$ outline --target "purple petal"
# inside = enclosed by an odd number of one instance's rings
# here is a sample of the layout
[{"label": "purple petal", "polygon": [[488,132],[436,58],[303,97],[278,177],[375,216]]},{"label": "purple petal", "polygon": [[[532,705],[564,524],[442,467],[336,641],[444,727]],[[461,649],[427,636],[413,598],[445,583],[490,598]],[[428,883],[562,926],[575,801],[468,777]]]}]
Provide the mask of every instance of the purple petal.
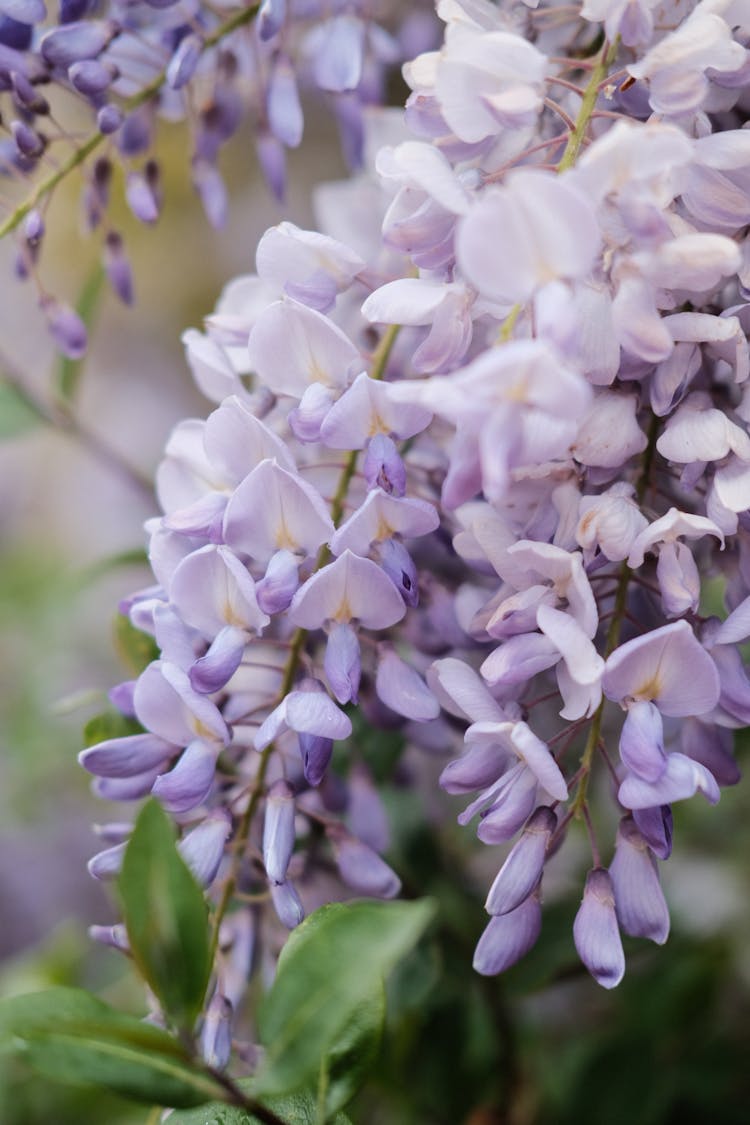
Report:
[{"label": "purple petal", "polygon": [[630,704],[621,733],[619,747],[621,759],[627,768],[639,777],[649,782],[657,782],[668,766],[663,744],[663,725],[660,712],[652,703],[641,701]]},{"label": "purple petal", "polygon": [[401,881],[389,865],[369,846],[336,826],[333,826],[326,832],[332,845],[337,866],[342,879],[355,892],[365,895],[388,899],[397,896],[401,889]]},{"label": "purple petal", "polygon": [[83,751],[78,758],[80,764],[91,773],[101,777],[118,778],[127,778],[159,768],[163,769],[164,765],[179,752],[181,748],[153,734],[143,733],[104,741]]},{"label": "purple petal", "polygon": [[270,881],[277,884],[284,882],[295,842],[295,804],[293,792],[284,780],[278,780],[270,787],[266,801],[263,835],[263,857],[267,875]]},{"label": "purple petal", "polygon": [[247,634],[241,629],[228,625],[218,633],[205,655],[195,662],[189,670],[190,685],[200,694],[211,694],[218,691],[226,685],[239,667],[247,645]]},{"label": "purple petal", "polygon": [[[535,807],[537,796],[537,779],[529,769],[520,766],[512,769],[504,776],[502,784],[494,795],[494,802],[488,810],[482,814],[477,831],[478,838],[487,844],[503,843],[512,837],[523,825]],[[467,808],[458,822],[464,822],[469,811]]]},{"label": "purple petal", "polygon": [[302,904],[294,886],[287,881],[279,884],[271,883],[270,890],[274,908],[280,921],[287,929],[292,930],[304,920],[305,914]]},{"label": "purple petal", "polygon": [[329,632],[324,661],[326,677],[335,697],[339,703],[357,702],[361,670],[360,646],[357,634],[350,624],[336,622]]},{"label": "purple petal", "polygon": [[620,982],[625,972],[625,959],[616,918],[614,892],[609,872],[601,868],[594,868],[588,873],[582,902],[574,922],[573,932],[576,949],[585,966],[599,984],[606,989],[615,988]]},{"label": "purple petal", "polygon": [[537,633],[527,633],[508,638],[485,659],[480,669],[482,676],[491,686],[519,684],[531,679],[537,673],[553,666],[560,660],[560,652],[550,639]]},{"label": "purple petal", "polygon": [[700,789],[710,804],[716,804],[720,797],[720,792],[714,776],[704,766],[680,753],[669,753],[667,757],[667,766],[661,777],[653,783],[641,779],[633,775],[627,776],[621,785],[618,794],[618,799],[625,808],[634,810],[651,808],[691,797]]},{"label": "purple petal", "polygon": [[367,445],[362,469],[369,488],[379,488],[391,495],[402,497],[406,489],[406,470],[402,459],[393,440],[383,433],[373,436]]},{"label": "purple petal", "polygon": [[491,976],[504,971],[514,964],[530,950],[537,941],[541,928],[541,908],[538,896],[533,893],[512,911],[491,918],[477,945],[473,960],[473,968],[482,975]]},{"label": "purple petal", "polygon": [[621,823],[618,831],[615,857],[609,869],[614,892],[617,917],[621,928],[631,936],[647,938],[661,945],[667,940],[670,926],[669,911],[661,888],[656,862],[646,842],[631,819],[626,817]]},{"label": "purple petal", "polygon": [[492,915],[502,915],[516,909],[536,888],[541,878],[550,838],[557,825],[557,819],[552,810],[545,806],[538,807],[528,821],[520,838],[511,850],[493,883],[484,908]]},{"label": "purple petal", "polygon": [[291,604],[289,615],[295,625],[308,629],[320,628],[327,620],[343,622],[358,619],[366,628],[375,629],[387,628],[402,619],[405,612],[404,602],[391,581],[380,567],[372,561],[358,556],[347,550],[332,563],[315,572],[297,592]]},{"label": "purple petal", "polygon": [[160,775],[154,783],[152,791],[167,811],[173,813],[182,813],[190,811],[200,805],[208,795],[213,785],[215,772],[216,755],[215,750],[199,738],[187,747],[174,767],[167,773]]},{"label": "purple petal", "polygon": [[398,714],[417,722],[425,722],[438,717],[440,710],[439,703],[416,670],[404,662],[390,646],[381,646],[376,679],[376,692],[381,701]]},{"label": "purple petal", "polygon": [[400,541],[396,539],[386,539],[380,545],[378,552],[383,571],[387,574],[408,607],[413,608],[418,605],[419,597],[419,590],[418,577],[416,566],[410,554]]},{"label": "purple petal", "polygon": [[322,736],[301,732],[298,736],[299,748],[303,763],[303,772],[308,784],[314,787],[319,785],[323,779],[332,755],[333,740]]},{"label": "purple petal", "polygon": [[232,1040],[232,1024],[233,1008],[228,999],[217,990],[214,994],[206,1010],[200,1036],[201,1056],[207,1065],[216,1070],[223,1070],[227,1065],[231,1056]]},{"label": "purple petal", "polygon": [[608,698],[620,702],[628,699],[653,701],[663,714],[676,717],[704,714],[714,708],[719,699],[720,687],[719,677],[712,659],[696,639],[688,622],[681,620],[626,642],[614,651],[607,661],[602,682],[603,689]]},{"label": "purple petal", "polygon": [[672,839],[673,823],[671,807],[666,805],[633,811],[633,819],[640,832],[651,849],[659,859],[665,860],[670,857],[672,849]]},{"label": "purple petal", "polygon": [[270,558],[264,577],[256,584],[255,591],[259,607],[267,614],[271,615],[282,612],[288,608],[299,585],[299,559],[289,550],[279,550]]},{"label": "purple petal", "polygon": [[232,822],[229,813],[223,809],[216,809],[209,814],[204,821],[184,836],[178,843],[178,850],[198,882],[204,887],[209,887],[216,877],[224,854],[225,844],[231,832]]}]

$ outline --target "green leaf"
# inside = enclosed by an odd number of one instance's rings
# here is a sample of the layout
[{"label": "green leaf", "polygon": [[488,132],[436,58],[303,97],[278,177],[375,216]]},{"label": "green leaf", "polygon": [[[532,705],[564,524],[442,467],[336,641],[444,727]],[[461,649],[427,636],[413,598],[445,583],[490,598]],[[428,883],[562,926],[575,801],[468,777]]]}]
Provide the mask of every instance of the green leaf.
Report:
[{"label": "green leaf", "polygon": [[[222,1104],[213,1103],[194,1110],[172,1114],[169,1119],[170,1125],[260,1125],[258,1118],[244,1110]],[[316,1104],[315,1098],[309,1092],[296,1095],[263,1099],[263,1104],[289,1125],[317,1125]],[[235,1084],[249,1096],[255,1096],[255,1084],[253,1080],[243,1080]],[[339,1113],[329,1119],[329,1125],[351,1125],[349,1118],[343,1114]]]},{"label": "green leaf", "polygon": [[127,736],[141,732],[143,728],[135,719],[127,717],[113,709],[109,709],[88,719],[84,727],[84,743],[86,748],[106,740]]},{"label": "green leaf", "polygon": [[131,951],[137,965],[162,1005],[167,1016],[178,1028],[190,1030],[202,1005],[211,968],[207,909],[202,890],[177,851],[172,823],[156,800],[150,799],[141,810],[123,859],[122,869],[118,884]]},{"label": "green leaf", "polygon": [[339,1036],[346,1040],[347,1030],[358,1008],[371,1002],[377,988],[399,959],[414,946],[436,911],[430,900],[415,902],[362,902],[329,904],[312,914],[292,935],[283,952],[273,986],[260,1007],[259,1022],[261,1037],[268,1050],[256,1079],[256,1092],[261,1095],[287,1093],[316,1081],[324,1058],[336,1052]]},{"label": "green leaf", "polygon": [[43,420],[31,400],[26,397],[23,391],[12,383],[0,377],[0,440],[12,438],[20,435],[39,424]]},{"label": "green leaf", "polygon": [[[86,280],[76,304],[76,310],[87,329],[91,328],[98,309],[103,290],[105,272],[98,263]],[[74,360],[61,355],[57,369],[57,389],[60,396],[66,403],[72,403],[84,366],[85,358]]]},{"label": "green leaf", "polygon": [[115,644],[119,657],[123,662],[135,675],[139,675],[150,663],[158,658],[159,650],[154,638],[137,629],[125,615],[119,613],[114,621]]},{"label": "green leaf", "polygon": [[57,988],[0,1001],[0,1047],[20,1053],[32,1068],[51,1078],[76,1084],[91,1084],[149,1104],[186,1107],[198,1105],[221,1096],[221,1088],[211,1077],[200,1070],[178,1042],[164,1031],[113,1009],[85,991],[71,988]]},{"label": "green leaf", "polygon": [[347,1023],[335,1038],[323,1061],[326,1080],[324,1101],[327,1119],[351,1100],[364,1083],[378,1057],[385,1020],[385,990],[380,980],[371,994],[362,1001]]}]

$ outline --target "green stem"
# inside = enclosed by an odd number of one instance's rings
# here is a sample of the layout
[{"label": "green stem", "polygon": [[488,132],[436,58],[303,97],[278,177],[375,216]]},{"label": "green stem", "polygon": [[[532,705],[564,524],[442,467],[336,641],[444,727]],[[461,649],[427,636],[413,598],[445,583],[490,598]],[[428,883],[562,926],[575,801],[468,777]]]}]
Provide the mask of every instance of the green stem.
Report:
[{"label": "green stem", "polygon": [[[96,129],[52,174],[40,182],[25,201],[20,204],[0,226],[0,239],[17,228],[31,210],[77,167],[96,151],[105,139],[105,135]],[[257,3],[237,12],[203,40],[202,52],[216,45],[235,30],[248,23],[256,16],[259,7]],[[156,96],[168,80],[166,67],[151,82],[122,103],[124,114],[129,114]]]},{"label": "green stem", "polygon": [[620,40],[616,38],[611,44],[604,42],[595,65],[591,71],[575,123],[574,128],[571,132],[562,157],[558,165],[558,172],[563,172],[574,165],[584,141],[600,89],[616,56]]},{"label": "green stem", "polygon": [[329,1085],[329,1072],[328,1061],[325,1054],[321,1060],[318,1082],[316,1104],[316,1108],[315,1125],[326,1125],[328,1117],[326,1109],[326,1103]]}]

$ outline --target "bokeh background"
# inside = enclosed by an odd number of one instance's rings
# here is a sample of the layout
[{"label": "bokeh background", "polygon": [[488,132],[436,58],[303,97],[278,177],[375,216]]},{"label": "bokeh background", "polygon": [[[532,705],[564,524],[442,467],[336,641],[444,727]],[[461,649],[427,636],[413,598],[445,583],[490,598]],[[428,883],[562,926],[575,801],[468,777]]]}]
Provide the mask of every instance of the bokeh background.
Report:
[{"label": "bokeh background", "polygon": [[[130,312],[105,291],[95,314],[91,348],[78,377],[73,422],[56,429],[0,395],[0,996],[63,983],[90,987],[112,1002],[138,1012],[139,997],[122,958],[89,942],[86,926],[114,920],[110,894],[86,874],[86,860],[98,847],[90,823],[109,818],[75,761],[86,720],[104,707],[107,689],[127,674],[116,653],[113,625],[118,599],[151,580],[136,557],[143,544],[142,522],[157,509],[147,486],[173,424],[210,408],[191,383],[179,335],[211,310],[226,280],[253,269],[255,244],[265,227],[284,218],[310,226],[312,186],[346,174],[329,120],[311,117],[302,151],[291,156],[289,200],[277,206],[258,178],[250,135],[229,147],[224,168],[233,195],[228,224],[221,232],[210,230],[188,183],[185,137],[178,125],[161,126],[166,205],[156,230],[143,229],[124,210],[114,211],[134,267],[137,302]],[[482,980],[470,970],[472,949],[484,925],[483,894],[500,862],[500,849],[474,848],[470,833],[456,829],[454,803],[436,792],[439,763],[408,754],[394,783],[389,767],[402,750],[396,736],[366,740],[367,758],[382,783],[394,826],[393,861],[409,892],[434,894],[440,901],[440,926],[390,981],[390,1031],[373,1082],[350,1110],[355,1125],[527,1125],[678,1125],[750,1120],[750,797],[743,783],[711,811],[697,799],[676,809],[675,856],[662,870],[675,928],[664,950],[628,942],[629,973],[622,987],[608,995],[589,979],[575,957],[571,933],[586,857],[583,843],[551,866],[542,940],[527,960],[500,980]],[[112,1098],[33,1080],[23,1067],[0,1056],[0,1124],[12,1125],[144,1125],[156,1116]],[[0,372],[19,379],[35,399],[52,405],[60,368],[40,318],[33,289],[13,280],[14,248],[11,240],[0,248]],[[48,291],[75,300],[97,271],[98,246],[82,237],[76,176],[59,191],[50,210],[42,276]]]}]

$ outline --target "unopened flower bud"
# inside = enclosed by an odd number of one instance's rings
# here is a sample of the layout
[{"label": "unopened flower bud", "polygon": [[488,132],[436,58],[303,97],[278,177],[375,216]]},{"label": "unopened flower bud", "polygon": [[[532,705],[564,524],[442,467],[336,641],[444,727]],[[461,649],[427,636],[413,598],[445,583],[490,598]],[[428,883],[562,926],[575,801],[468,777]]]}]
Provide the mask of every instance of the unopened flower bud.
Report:
[{"label": "unopened flower bud", "polygon": [[401,498],[406,492],[406,470],[402,459],[392,439],[384,434],[376,434],[368,443],[363,464],[363,471],[369,489],[378,487],[391,494]]},{"label": "unopened flower bud", "polygon": [[619,984],[625,972],[625,959],[616,917],[614,892],[610,875],[605,869],[598,867],[588,872],[582,902],[574,922],[573,932],[576,949],[583,963],[597,982],[604,988],[611,989]]},{"label": "unopened flower bud", "polygon": [[41,305],[47,319],[49,330],[59,350],[62,354],[71,359],[80,359],[85,353],[87,346],[87,333],[85,325],[77,313],[70,307],[51,298],[46,298]]},{"label": "unopened flower bud", "polygon": [[401,891],[401,881],[389,865],[370,847],[347,832],[341,826],[331,825],[325,831],[331,843],[338,869],[342,879],[350,888],[361,894],[382,898],[393,898]]},{"label": "unopened flower bud", "polygon": [[293,885],[289,882],[278,883],[270,883],[270,890],[274,908],[280,921],[287,929],[292,930],[302,922],[305,916],[301,901]]},{"label": "unopened flower bud", "polygon": [[229,1062],[231,1052],[231,1027],[233,1012],[232,1005],[224,995],[216,991],[207,1008],[200,1036],[201,1054],[207,1065],[217,1070],[223,1070]]},{"label": "unopened flower bud", "polygon": [[609,869],[614,891],[617,917],[622,929],[632,936],[648,938],[662,945],[668,937],[670,923],[669,912],[660,883],[656,861],[645,840],[630,817],[626,817],[621,822],[618,830],[615,857]]},{"label": "unopened flower bud", "polygon": [[122,238],[116,231],[110,231],[106,236],[104,251],[104,265],[110,283],[114,291],[124,304],[129,305],[133,304],[133,279],[131,267],[124,252]]},{"label": "unopened flower bud", "polygon": [[295,804],[293,792],[284,780],[278,780],[270,787],[266,802],[263,836],[263,857],[267,875],[272,883],[280,884],[284,882],[295,841]]},{"label": "unopened flower bud", "polygon": [[178,850],[198,882],[204,887],[209,887],[216,877],[223,858],[225,843],[231,831],[231,817],[225,809],[216,809],[209,814],[204,821],[191,831],[179,841]]},{"label": "unopened flower bud", "polygon": [[189,34],[182,39],[173,55],[167,68],[166,75],[167,84],[175,90],[180,89],[192,78],[203,50],[203,41],[197,34]]},{"label": "unopened flower bud", "polygon": [[505,914],[519,906],[536,888],[542,875],[548,844],[557,823],[556,815],[547,806],[540,806],[530,817],[519,839],[509,853],[489,892],[485,907],[491,915]]},{"label": "unopened flower bud", "polygon": [[485,976],[495,975],[512,966],[532,948],[538,938],[541,928],[541,908],[538,894],[533,893],[514,909],[504,914],[492,917],[480,938],[474,954],[473,965],[475,971]]},{"label": "unopened flower bud", "polygon": [[119,107],[113,104],[107,104],[99,109],[97,116],[97,125],[101,133],[106,136],[113,134],[119,129],[123,122],[123,116]]},{"label": "unopened flower bud", "polygon": [[94,20],[78,20],[50,30],[43,37],[40,44],[41,55],[50,66],[68,67],[76,61],[98,57],[119,31],[114,21]]},{"label": "unopened flower bud", "polygon": [[419,597],[418,577],[416,567],[409,553],[402,543],[394,539],[387,539],[380,544],[380,558],[383,569],[397,588],[407,606],[413,608],[418,605]]},{"label": "unopened flower bud", "polygon": [[45,141],[42,135],[24,122],[13,120],[11,124],[11,129],[17,148],[21,155],[30,159],[35,159],[41,155],[45,147]]}]

